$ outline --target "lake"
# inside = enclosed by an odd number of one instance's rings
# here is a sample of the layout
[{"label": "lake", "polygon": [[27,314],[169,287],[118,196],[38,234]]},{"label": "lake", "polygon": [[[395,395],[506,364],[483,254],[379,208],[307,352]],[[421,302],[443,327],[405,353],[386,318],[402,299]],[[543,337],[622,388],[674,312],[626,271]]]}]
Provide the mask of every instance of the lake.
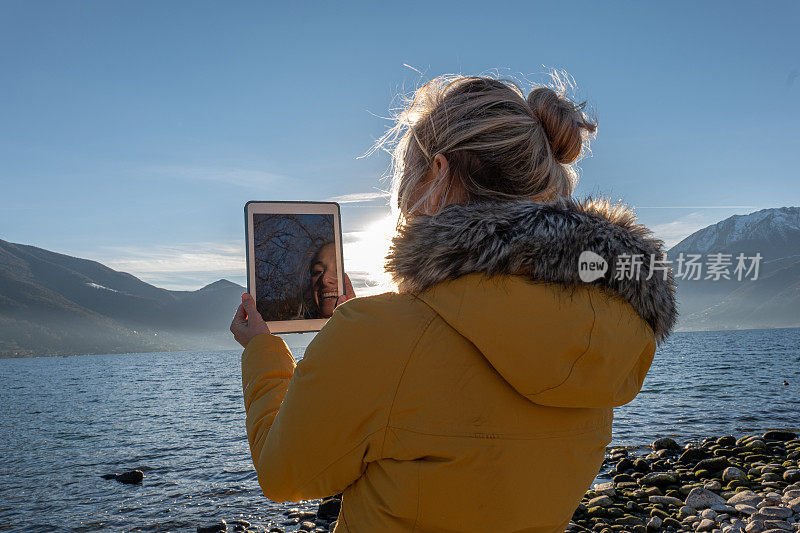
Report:
[{"label": "lake", "polygon": [[[264,527],[283,521],[283,511],[298,504],[272,504],[261,495],[249,453],[244,424],[239,351],[104,355],[0,360],[0,531],[181,531],[218,520],[240,517]],[[660,436],[671,436],[680,442],[713,435],[759,433],[772,428],[800,429],[800,329],[676,333],[660,348],[640,394],[633,402],[615,410],[613,445],[645,446]],[[143,470],[146,477],[142,485],[125,485],[99,476],[136,468]],[[301,358],[307,336],[286,337],[296,357]]]}]

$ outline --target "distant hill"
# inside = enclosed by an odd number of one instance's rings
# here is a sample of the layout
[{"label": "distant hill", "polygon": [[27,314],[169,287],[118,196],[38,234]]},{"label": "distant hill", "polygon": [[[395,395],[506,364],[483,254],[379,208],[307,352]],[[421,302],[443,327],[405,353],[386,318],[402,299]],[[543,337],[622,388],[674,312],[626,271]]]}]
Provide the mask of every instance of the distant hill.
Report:
[{"label": "distant hill", "polygon": [[734,259],[740,252],[749,258],[760,252],[762,258],[757,280],[678,280],[679,328],[684,330],[741,329],[800,326],[800,206],[761,210],[747,215],[736,215],[694,233],[668,251],[668,258],[674,262],[680,254],[712,254],[717,253],[732,254]]},{"label": "distant hill", "polygon": [[[116,271],[94,261],[69,256],[30,246],[0,241],[0,357],[71,354],[166,351],[198,349],[233,349],[237,347],[227,329],[244,287],[222,279],[196,291],[171,291],[153,286],[127,273]],[[758,280],[678,280],[679,330],[695,330],[800,327],[800,207],[783,207],[734,216],[695,232],[670,250],[667,257],[674,262],[680,253],[709,255],[714,253],[762,255]]]},{"label": "distant hill", "polygon": [[15,244],[0,240],[0,357],[38,355],[133,352],[188,349],[231,349],[236,347],[228,331],[228,324],[245,288],[226,280],[221,280],[195,291],[172,291],[155,287],[129,274],[111,269],[97,262],[73,257],[26,245]]}]

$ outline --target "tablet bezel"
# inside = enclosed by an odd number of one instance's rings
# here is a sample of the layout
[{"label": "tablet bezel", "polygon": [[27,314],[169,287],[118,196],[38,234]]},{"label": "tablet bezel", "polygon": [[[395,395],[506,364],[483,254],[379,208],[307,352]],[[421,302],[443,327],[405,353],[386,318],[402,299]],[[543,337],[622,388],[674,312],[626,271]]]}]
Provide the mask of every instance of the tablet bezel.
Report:
[{"label": "tablet bezel", "polygon": [[[249,201],[244,205],[247,268],[247,291],[256,301],[253,214],[316,214],[333,215],[334,225],[334,238],[337,266],[337,285],[339,294],[344,294],[343,243],[342,239],[340,205],[335,202],[289,201]],[[266,321],[271,333],[295,333],[316,332],[322,329],[328,319],[303,319],[276,321]]]}]

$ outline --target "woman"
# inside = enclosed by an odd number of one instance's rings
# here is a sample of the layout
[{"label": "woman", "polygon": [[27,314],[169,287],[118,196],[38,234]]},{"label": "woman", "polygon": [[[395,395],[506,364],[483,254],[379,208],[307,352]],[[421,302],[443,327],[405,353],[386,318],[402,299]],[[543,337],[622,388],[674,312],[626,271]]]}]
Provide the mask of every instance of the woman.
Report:
[{"label": "woman", "polygon": [[304,279],[301,285],[301,292],[300,296],[301,304],[296,317],[305,319],[330,318],[336,306],[350,298],[354,297],[353,289],[348,276],[344,274],[344,281],[345,291],[344,295],[339,295],[337,279],[337,267],[335,246],[333,242],[323,243],[310,260],[304,274]]},{"label": "woman", "polygon": [[[673,282],[668,270],[655,268],[664,257],[661,244],[623,206],[571,199],[576,177],[574,165],[596,125],[562,93],[541,86],[526,96],[512,83],[481,77],[439,78],[418,90],[392,134],[400,137],[395,153],[394,199],[402,217],[386,266],[400,290],[348,301],[339,307],[296,365],[283,340],[270,334],[246,298],[231,327],[243,347],[242,364],[247,431],[259,482],[266,497],[278,501],[318,498],[344,491],[336,532],[563,532],[580,500],[598,472],[612,434],[613,407],[629,402],[638,394],[659,342],[668,336],[676,317]],[[578,258],[599,278],[582,282]],[[641,261],[639,276],[616,275]],[[597,254],[589,266],[582,252]]]}]

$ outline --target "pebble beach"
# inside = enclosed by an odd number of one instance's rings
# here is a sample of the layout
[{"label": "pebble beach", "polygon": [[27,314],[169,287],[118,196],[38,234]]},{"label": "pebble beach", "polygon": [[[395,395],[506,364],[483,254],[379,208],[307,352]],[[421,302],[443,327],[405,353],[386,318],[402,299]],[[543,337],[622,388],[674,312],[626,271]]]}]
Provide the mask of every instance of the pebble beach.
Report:
[{"label": "pebble beach", "polygon": [[[794,430],[771,430],[759,435],[708,437],[700,441],[689,441],[682,444],[671,438],[659,438],[643,450],[632,447],[609,447],[596,483],[587,491],[567,528],[566,532],[631,533],[683,532],[738,533],[800,533],[800,439]],[[222,521],[198,527],[198,533],[265,531],[276,533],[299,531],[321,533],[333,531],[341,502],[337,496],[321,501],[307,502],[273,518],[279,525],[263,528],[236,520],[226,523]]]},{"label": "pebble beach", "polygon": [[625,447],[609,448],[600,477],[611,480],[596,484],[586,493],[566,531],[575,532],[581,531],[646,533],[660,531],[729,533],[800,532],[800,440],[794,430],[772,430],[759,435],[707,437],[701,441],[688,442],[681,444],[670,438],[662,438],[654,441],[645,455],[637,456]]}]

